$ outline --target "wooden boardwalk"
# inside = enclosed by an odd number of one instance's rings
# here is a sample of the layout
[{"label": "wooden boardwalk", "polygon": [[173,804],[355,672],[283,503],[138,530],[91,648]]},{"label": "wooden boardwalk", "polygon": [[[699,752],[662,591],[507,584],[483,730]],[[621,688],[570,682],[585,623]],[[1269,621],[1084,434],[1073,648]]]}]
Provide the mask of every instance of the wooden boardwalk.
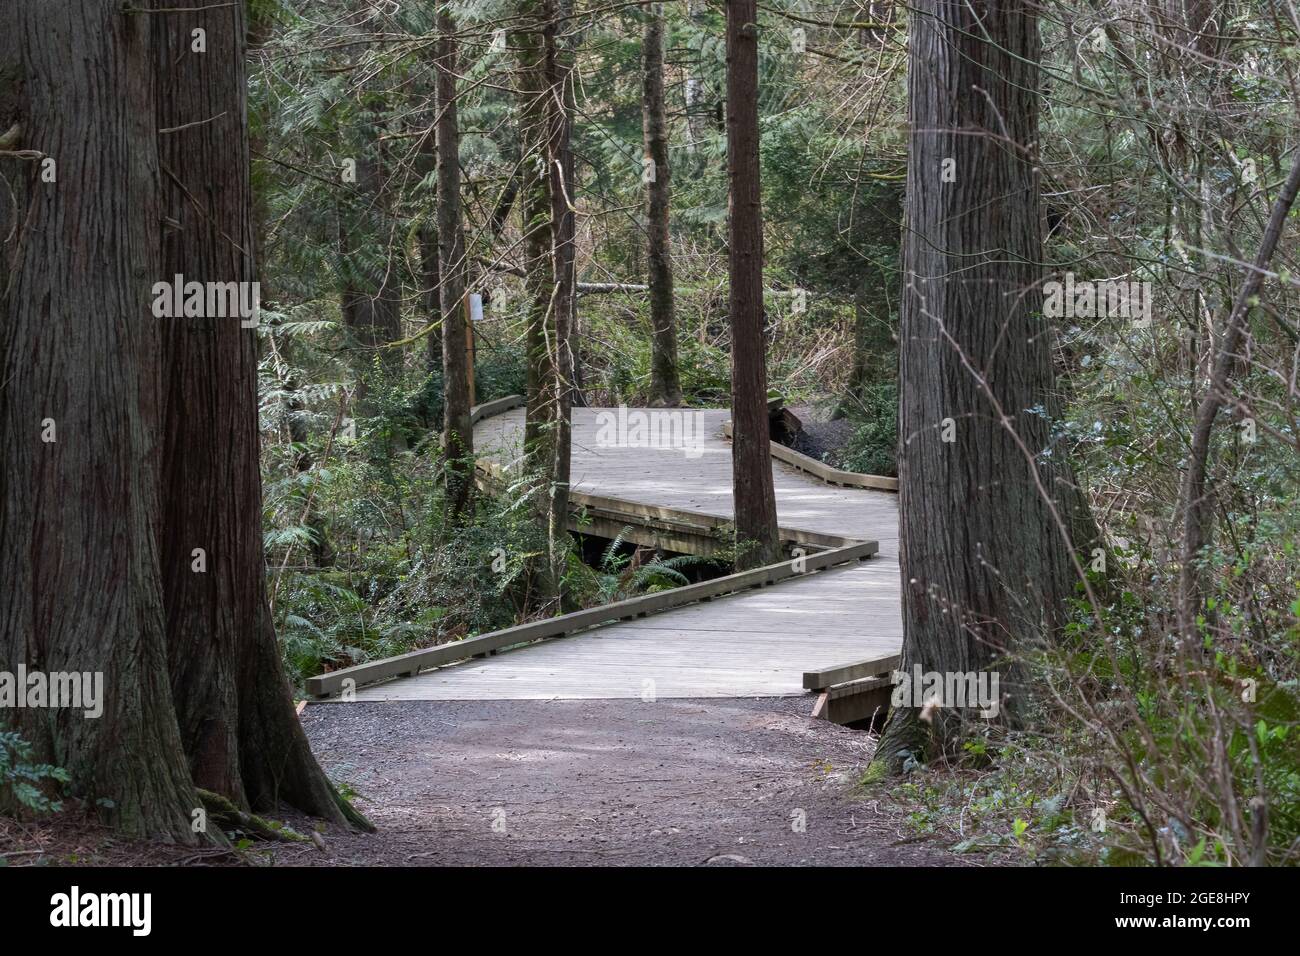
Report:
[{"label": "wooden boardwalk", "polygon": [[[724,409],[683,410],[692,417],[689,440],[681,436],[667,447],[602,446],[598,416],[603,412],[616,417],[614,410],[577,408],[573,410],[571,484],[575,490],[647,504],[670,507],[728,518],[732,516],[731,444],[722,436],[722,425],[730,416]],[[779,520],[782,526],[879,542],[882,557],[897,558],[897,494],[831,486],[778,462],[772,462]],[[518,458],[524,418],[524,409],[515,409],[480,422],[475,429],[476,453],[507,465]]]},{"label": "wooden boardwalk", "polygon": [[[783,696],[803,693],[801,673],[879,654],[895,653],[901,645],[896,496],[888,492],[830,486],[778,462],[772,462],[781,526],[880,542],[880,553],[870,560],[799,576],[778,584],[672,610],[643,619],[613,623],[577,634],[357,689],[356,700],[581,699]],[[574,409],[572,483],[578,491],[727,518],[731,516],[731,451],[721,432],[726,410],[686,410],[679,425],[650,444],[634,430],[612,435],[616,410]],[[482,421],[475,428],[476,451],[507,466],[517,459],[524,413],[520,408]]]}]

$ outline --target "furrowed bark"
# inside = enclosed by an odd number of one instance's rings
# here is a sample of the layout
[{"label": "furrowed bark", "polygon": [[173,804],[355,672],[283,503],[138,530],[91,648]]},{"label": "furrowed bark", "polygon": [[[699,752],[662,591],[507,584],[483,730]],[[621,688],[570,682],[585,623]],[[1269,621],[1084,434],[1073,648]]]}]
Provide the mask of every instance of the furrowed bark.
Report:
[{"label": "furrowed bark", "polygon": [[[1000,719],[1015,724],[1027,691],[1007,657],[1050,637],[1059,622],[1073,580],[1070,553],[1034,478],[1057,494],[1056,472],[1040,461],[1031,465],[1007,426],[1034,452],[1050,446],[1050,421],[1034,409],[1052,407],[1053,377],[1049,325],[1041,318],[1039,182],[1033,150],[1038,136],[1039,45],[1036,7],[1024,0],[1001,4],[922,0],[913,13],[908,84],[911,135],[907,187],[900,367],[900,547],[904,632],[901,669],[961,673],[997,670],[1001,683]],[[871,773],[898,772],[909,757],[919,760],[957,747],[963,721],[974,719],[975,709],[937,711],[931,724],[920,720],[920,701],[892,711]],[[942,182],[941,171],[948,160],[955,162],[956,182]]]},{"label": "furrowed bark", "polygon": [[779,558],[777,518],[769,449],[763,294],[763,248],[759,153],[758,102],[758,41],[757,10],[755,0],[727,0],[727,124],[729,191],[729,303],[732,353],[733,491],[737,549],[736,566],[738,571],[771,563]]},{"label": "furrowed bark", "polygon": [[14,4],[0,42],[0,121],[21,124],[23,146],[55,161],[55,182],[41,181],[42,163],[0,157],[0,168],[13,191],[0,198],[0,235],[5,238],[0,315],[0,443],[6,462],[0,473],[0,668],[103,675],[102,715],[89,719],[81,709],[14,709],[3,714],[34,746],[40,757],[69,771],[72,793],[93,803],[107,822],[129,835],[193,844],[204,838],[191,830],[191,812],[201,804],[191,783],[168,683],[166,636],[155,529],[157,518],[159,320],[151,314],[151,284],[160,277],[158,177],[150,40],[158,17],[125,13],[117,0],[73,0],[58,4]]},{"label": "furrowed bark", "polygon": [[[178,722],[195,783],[243,808],[270,810],[283,803],[334,822],[361,821],[339,801],[311,752],[292,703],[267,602],[262,526],[257,395],[257,348],[252,315],[206,314],[162,321],[163,366],[160,549],[171,681]],[[156,23],[154,56],[159,129],[159,155],[163,172],[162,213],[174,226],[162,235],[160,275],[204,283],[236,283],[247,289],[255,279],[245,73],[245,23],[242,5],[189,12],[190,0],[161,0],[160,8],[174,10]],[[207,31],[207,52],[193,52],[190,37],[197,27]]]}]

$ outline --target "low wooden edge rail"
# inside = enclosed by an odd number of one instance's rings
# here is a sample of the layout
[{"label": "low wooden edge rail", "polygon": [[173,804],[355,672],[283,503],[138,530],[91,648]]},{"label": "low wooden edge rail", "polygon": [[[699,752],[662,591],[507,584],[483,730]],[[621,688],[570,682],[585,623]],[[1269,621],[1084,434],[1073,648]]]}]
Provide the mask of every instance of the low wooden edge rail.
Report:
[{"label": "low wooden edge rail", "polygon": [[824,690],[836,684],[844,683],[866,677],[887,674],[898,668],[901,658],[896,654],[876,657],[833,667],[803,673],[803,685],[805,689],[817,691]]},{"label": "low wooden edge rail", "polygon": [[893,683],[892,673],[899,665],[901,656],[895,654],[879,656],[838,666],[804,673],[803,683],[805,688],[820,692],[811,716],[843,725],[882,716],[888,711]]},{"label": "low wooden edge rail", "polygon": [[421,670],[442,665],[516,645],[569,634],[602,624],[643,616],[749,589],[768,585],[834,566],[868,558],[878,552],[878,542],[866,541],[714,579],[496,631],[459,641],[363,664],[308,678],[305,685],[308,695],[318,699],[338,694],[350,680],[353,688],[399,676],[413,676]]},{"label": "low wooden edge rail", "polygon": [[[730,525],[732,521],[715,515],[636,502],[624,499],[571,490],[569,497],[571,509],[579,513],[586,511],[592,516],[607,519],[613,523],[639,526],[683,537],[711,538],[716,530]],[[820,549],[834,549],[856,543],[859,539],[783,527],[778,529],[778,536],[784,547],[798,546]],[[485,459],[477,459],[477,470],[486,484],[498,486],[507,479],[507,470],[500,463]]]},{"label": "low wooden edge rail", "polygon": [[470,413],[471,425],[477,424],[481,420],[521,406],[525,403],[525,398],[517,394],[512,394],[504,397],[477,405],[472,408]]},{"label": "low wooden edge rail", "polygon": [[[774,441],[769,441],[770,454],[775,458],[826,483],[844,486],[898,492],[898,479],[885,476],[867,475],[837,469]],[[732,421],[725,421],[723,427],[725,437],[732,438]]]}]

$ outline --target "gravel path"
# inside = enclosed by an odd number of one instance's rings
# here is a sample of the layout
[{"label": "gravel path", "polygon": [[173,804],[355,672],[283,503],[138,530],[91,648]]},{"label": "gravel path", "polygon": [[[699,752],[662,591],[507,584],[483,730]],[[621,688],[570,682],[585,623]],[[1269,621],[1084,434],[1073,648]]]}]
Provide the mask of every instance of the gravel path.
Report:
[{"label": "gravel path", "polygon": [[807,717],[812,698],[745,700],[404,702],[315,705],[302,716],[314,748],[332,778],[356,791],[357,803],[380,829],[375,836],[327,831],[325,852],[303,845],[274,850],[280,864],[584,865],[979,865],[980,860],[909,841],[900,808],[865,799],[854,787],[870,756],[874,736]]}]

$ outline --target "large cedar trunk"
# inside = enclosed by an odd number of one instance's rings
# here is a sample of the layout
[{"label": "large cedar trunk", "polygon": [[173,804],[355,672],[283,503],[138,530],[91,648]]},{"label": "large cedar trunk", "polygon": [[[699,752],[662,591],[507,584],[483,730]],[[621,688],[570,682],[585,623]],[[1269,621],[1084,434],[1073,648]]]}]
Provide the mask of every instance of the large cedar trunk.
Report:
[{"label": "large cedar trunk", "polygon": [[671,186],[668,144],[668,128],[664,94],[664,19],[661,3],[650,3],[646,5],[643,45],[643,131],[645,160],[653,175],[647,184],[647,265],[650,316],[652,331],[651,404],[674,407],[682,403],[674,309],[674,291],[669,229]]},{"label": "large cedar trunk", "polygon": [[194,843],[190,814],[200,805],[189,776],[171,699],[155,522],[158,514],[158,321],[151,313],[151,285],[161,274],[157,236],[159,209],[150,37],[161,17],[124,13],[120,0],[71,0],[58,4],[12,3],[0,43],[0,125],[21,124],[21,146],[55,160],[58,181],[42,183],[40,162],[0,158],[10,188],[0,200],[0,234],[7,239],[0,268],[0,442],[6,461],[0,472],[0,670],[100,672],[104,679],[103,716],[87,719],[81,710],[13,709],[4,717],[33,743],[41,757],[69,770],[73,793],[98,803],[108,821],[128,834]]},{"label": "large cedar trunk", "polygon": [[[1049,445],[1049,421],[1039,410],[1054,407],[1050,329],[1041,318],[1039,185],[1034,153],[1038,128],[1039,52],[1036,7],[1024,0],[999,3],[922,0],[913,12],[908,85],[911,133],[907,188],[900,368],[900,549],[904,630],[903,671],[974,672],[997,670],[1002,690],[1001,718],[1014,722],[1026,695],[1007,656],[1051,634],[1072,583],[1069,552],[1040,488],[1059,494],[1044,463],[1030,464],[1011,430],[1033,455]],[[954,742],[976,710],[941,711],[926,725],[915,706],[895,709],[878,752],[880,769],[898,770],[909,754],[920,758]],[[941,181],[945,160],[955,160],[956,183]]]},{"label": "large cedar trunk", "polygon": [[[313,815],[340,822],[355,815],[338,799],[316,762],[294,712],[267,603],[262,528],[257,401],[257,346],[251,318],[207,316],[161,320],[163,355],[160,553],[172,688],[181,735],[196,785],[223,794],[238,806],[271,809],[282,801]],[[180,12],[191,0],[161,0],[160,6],[179,10],[157,20],[155,35],[159,153],[163,172],[162,215],[173,225],[163,233],[161,275],[199,282],[250,283],[255,279],[246,114],[245,25],[242,4],[200,12]],[[191,31],[200,26],[207,31],[207,53],[191,53]],[[194,550],[203,550],[207,570],[196,570]]]},{"label": "large cedar trunk", "polygon": [[467,262],[460,196],[459,134],[456,95],[457,57],[454,21],[445,6],[438,13],[437,103],[438,107],[437,140],[438,163],[437,223],[440,246],[444,405],[443,444],[447,459],[445,467],[448,514],[459,517],[467,509],[473,486],[473,436],[466,334],[472,334],[465,313]]},{"label": "large cedar trunk", "polygon": [[776,508],[770,458],[764,335],[762,218],[760,188],[758,109],[758,34],[756,3],[752,0],[727,0],[727,121],[729,193],[729,305],[732,355],[733,489],[737,547],[736,568],[741,570],[774,562],[779,556]]}]

